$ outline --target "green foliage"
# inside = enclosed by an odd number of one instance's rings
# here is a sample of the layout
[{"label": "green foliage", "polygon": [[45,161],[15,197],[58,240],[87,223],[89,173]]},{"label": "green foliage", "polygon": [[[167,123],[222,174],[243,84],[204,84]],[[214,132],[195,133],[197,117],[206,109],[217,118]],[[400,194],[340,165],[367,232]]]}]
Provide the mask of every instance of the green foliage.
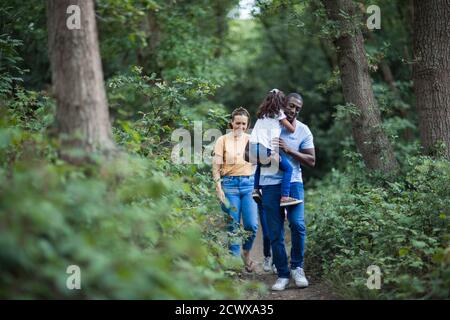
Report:
[{"label": "green foliage", "polygon": [[[213,188],[209,172],[203,172],[195,166],[178,166],[173,164],[168,156],[169,146],[159,148],[151,158],[149,149],[153,148],[153,143],[144,144],[135,149],[135,142],[148,141],[153,134],[166,135],[154,129],[146,132],[138,128],[148,120],[145,115],[138,122],[122,121],[115,129],[117,141],[129,154],[123,154],[113,161],[74,167],[57,158],[57,144],[45,134],[52,124],[53,104],[50,100],[35,93],[22,90],[7,103],[9,109],[2,109],[0,132],[0,231],[0,273],[0,298],[20,298],[169,299],[212,299],[241,298],[248,285],[231,278],[243,265],[230,258],[226,248],[227,237],[222,213],[212,193]],[[66,289],[67,269],[71,264],[81,267],[81,290]]]},{"label": "green foliage", "polygon": [[[449,298],[450,276],[450,224],[448,207],[450,207],[450,164],[444,160],[435,160],[424,157],[408,157],[403,168],[404,173],[392,182],[380,180],[375,176],[367,176],[362,169],[353,168],[345,172],[334,171],[313,190],[307,192],[307,205],[309,234],[307,259],[321,266],[324,276],[330,280],[343,295],[354,298],[419,298],[423,299],[436,298]],[[366,286],[367,276],[366,271],[371,264],[381,267],[382,279],[382,290],[369,290]]]},{"label": "green foliage", "polygon": [[2,100],[5,99],[14,87],[14,83],[18,83],[23,82],[22,77],[26,71],[22,69],[19,65],[23,59],[18,55],[17,48],[23,45],[22,41],[14,39],[7,35],[0,35],[0,97]]},{"label": "green foliage", "polygon": [[109,0],[101,0],[98,7],[100,32],[103,36],[101,42],[101,50],[106,62],[105,74],[109,76],[118,72],[122,72],[130,65],[138,65],[144,68],[145,74],[155,72],[158,76],[170,81],[180,78],[194,77],[199,78],[206,78],[216,83],[222,84],[231,77],[219,53],[225,47],[223,41],[227,28],[226,14],[233,5],[237,4],[237,0],[229,0],[212,3],[206,0],[184,1],[149,0],[129,0],[125,1]]},{"label": "green foliage", "polygon": [[[360,113],[356,107],[345,103],[341,92],[339,71],[332,39],[345,33],[351,33],[364,22],[364,10],[372,1],[357,1],[359,11],[354,17],[340,13],[352,30],[343,30],[339,24],[328,20],[320,0],[296,1],[289,0],[257,1],[253,20],[228,19],[228,12],[238,4],[239,0],[96,0],[96,14],[103,67],[115,141],[124,153],[115,161],[74,167],[59,159],[54,119],[55,103],[51,100],[45,1],[4,0],[0,9],[0,286],[0,298],[240,298],[248,286],[232,278],[242,266],[242,260],[230,258],[226,251],[225,221],[213,193],[209,165],[176,165],[171,162],[172,134],[175,129],[184,128],[192,132],[195,121],[202,121],[203,131],[214,128],[226,132],[231,109],[242,105],[253,114],[268,91],[275,87],[287,92],[300,92],[305,100],[299,119],[312,128],[318,164],[313,170],[303,169],[307,184],[307,212],[309,237],[306,259],[321,268],[323,275],[347,297],[380,298],[449,298],[449,162],[421,157],[411,78],[412,8],[410,4],[400,5],[394,1],[378,0],[377,4],[383,8],[382,29],[369,33],[362,27],[375,96],[383,119],[382,127],[393,145],[403,171],[389,182],[374,174],[367,174],[351,135],[352,118]],[[82,291],[70,291],[65,288],[66,268],[74,263],[82,268]],[[380,266],[383,281],[381,290],[368,290],[365,285],[367,267],[372,264]],[[387,78],[386,66],[393,75]]]},{"label": "green foliage", "polygon": [[110,78],[107,84],[110,103],[112,110],[128,118],[136,114],[135,109],[139,108],[141,112],[153,111],[157,113],[164,112],[167,119],[167,113],[171,113],[175,115],[179,112],[181,100],[185,100],[185,97],[178,93],[177,88],[171,87],[159,79],[155,79],[157,74],[153,73],[149,76],[142,73],[142,67],[134,66],[125,74],[120,74]]},{"label": "green foliage", "polygon": [[127,73],[119,74],[109,79],[107,86],[109,89],[109,100],[112,109],[123,116],[128,117],[134,115],[136,110],[143,112],[152,111],[156,117],[159,115],[163,117],[155,120],[168,119],[172,116],[176,121],[182,107],[189,103],[197,103],[214,93],[218,86],[207,80],[193,77],[187,78],[177,78],[169,83],[157,78],[155,72],[149,76],[144,74],[142,68],[134,65]]},{"label": "green foliage", "polygon": [[19,77],[14,79],[14,83],[21,82],[25,83],[27,88],[30,86],[37,90],[41,90],[50,79],[50,70],[47,51],[47,30],[45,8],[45,1],[33,2],[34,1],[4,0],[0,9],[0,81],[9,74],[13,77]]},{"label": "green foliage", "polygon": [[109,101],[112,113],[116,119],[117,126],[113,128],[117,140],[123,144],[127,151],[139,154],[148,157],[156,155],[166,156],[171,154],[169,149],[172,145],[171,135],[174,130],[181,128],[192,131],[195,121],[201,121],[202,129],[206,130],[211,128],[220,130],[224,132],[229,116],[223,110],[223,106],[207,99],[214,93],[218,86],[204,79],[194,78],[179,78],[169,83],[156,78],[155,74],[148,76],[142,73],[142,68],[134,66],[128,73],[118,75],[110,79],[107,84]]}]

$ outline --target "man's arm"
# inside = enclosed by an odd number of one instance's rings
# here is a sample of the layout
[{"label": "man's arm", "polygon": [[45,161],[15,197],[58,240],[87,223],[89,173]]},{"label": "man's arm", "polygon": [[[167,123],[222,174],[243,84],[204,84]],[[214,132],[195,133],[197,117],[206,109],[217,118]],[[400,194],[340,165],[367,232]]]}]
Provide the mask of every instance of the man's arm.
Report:
[{"label": "man's arm", "polygon": [[291,155],[294,159],[298,160],[301,164],[306,165],[310,167],[314,167],[315,165],[315,149],[313,148],[307,149],[303,149],[300,151],[295,150],[288,148],[285,142],[281,138],[277,138],[273,140],[275,148],[277,146],[281,149],[287,154]]},{"label": "man's arm", "polygon": [[293,158],[297,159],[300,163],[308,166],[311,167],[311,168],[315,166],[315,150],[314,148],[308,149],[303,149],[300,151],[296,151],[288,148],[285,152],[290,155],[294,157]]}]

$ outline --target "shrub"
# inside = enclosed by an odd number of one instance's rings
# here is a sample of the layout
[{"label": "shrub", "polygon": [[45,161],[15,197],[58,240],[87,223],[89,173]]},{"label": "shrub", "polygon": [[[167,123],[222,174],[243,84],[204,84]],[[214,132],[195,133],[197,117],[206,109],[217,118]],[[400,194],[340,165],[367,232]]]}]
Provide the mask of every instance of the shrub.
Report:
[{"label": "shrub", "polygon": [[[357,298],[449,298],[450,276],[450,245],[449,241],[450,221],[450,164],[445,160],[436,160],[426,157],[408,157],[402,174],[392,181],[384,181],[373,175],[364,174],[362,169],[355,172],[341,172],[335,171],[315,189],[307,192],[308,244],[307,256],[311,264],[319,264],[323,273],[345,296]],[[369,290],[366,286],[367,276],[366,271],[371,264],[381,267],[382,279],[382,290]]]},{"label": "shrub", "polygon": [[[248,285],[231,277],[240,266],[233,263],[226,249],[226,235],[222,213],[211,192],[213,188],[208,167],[199,170],[196,166],[176,166],[170,162],[169,145],[152,151],[153,144],[139,144],[135,150],[132,143],[149,140],[155,132],[144,131],[138,122],[128,121],[126,126],[122,123],[114,129],[118,143],[124,151],[118,158],[107,163],[98,162],[81,166],[72,166],[57,158],[57,141],[49,137],[48,131],[52,122],[53,102],[37,93],[21,90],[22,96],[17,95],[7,102],[8,109],[3,109],[0,125],[0,270],[0,298],[30,298],[199,299],[242,298]],[[67,290],[67,269],[72,264],[81,268],[81,290]],[[168,134],[160,134],[161,138],[167,140]],[[29,108],[32,101],[36,107]]]}]

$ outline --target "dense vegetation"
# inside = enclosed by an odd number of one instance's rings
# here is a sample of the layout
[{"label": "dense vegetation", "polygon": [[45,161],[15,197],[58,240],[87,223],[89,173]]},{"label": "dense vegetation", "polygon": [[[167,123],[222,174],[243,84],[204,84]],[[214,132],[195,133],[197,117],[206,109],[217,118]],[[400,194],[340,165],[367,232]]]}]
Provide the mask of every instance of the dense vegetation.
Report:
[{"label": "dense vegetation", "polygon": [[[342,295],[357,298],[448,298],[450,275],[449,263],[450,259],[448,210],[450,203],[449,190],[450,166],[446,160],[436,160],[420,156],[410,156],[403,164],[402,175],[388,182],[364,173],[356,164],[343,172],[333,171],[312,190],[307,193],[308,204],[308,253],[306,257],[311,265],[317,264],[328,279]],[[382,290],[375,292],[366,288],[367,275],[366,270],[371,265],[379,266],[382,274]]]},{"label": "dense vegetation", "polygon": [[[212,188],[208,169],[192,165],[174,165],[171,160],[170,136],[164,133],[169,128],[153,124],[163,121],[177,121],[171,116],[146,114],[136,121],[119,121],[114,129],[114,136],[122,151],[120,156],[106,164],[94,157],[89,165],[75,166],[58,159],[58,141],[48,133],[53,122],[53,103],[50,98],[33,91],[20,91],[12,100],[6,100],[9,109],[2,109],[0,156],[2,161],[0,203],[1,279],[0,296],[11,298],[117,298],[184,299],[237,298],[242,296],[245,285],[231,280],[230,276],[236,273],[241,265],[226,254],[226,239],[224,219],[211,192]],[[69,291],[66,287],[66,270],[69,265],[78,265],[82,272],[82,290]],[[160,98],[174,101],[163,90]],[[167,88],[173,93],[177,88]]]},{"label": "dense vegetation", "polygon": [[[85,155],[90,160],[82,164],[69,163],[60,156],[61,139],[55,121],[56,104],[52,90],[47,41],[46,8],[44,2],[5,0],[0,13],[0,298],[100,298],[201,299],[244,298],[248,288],[257,285],[241,281],[236,276],[243,265],[226,253],[225,220],[215,197],[210,164],[174,164],[171,158],[172,147],[171,134],[177,128],[193,129],[193,121],[203,121],[203,129],[217,128],[225,132],[229,111],[243,105],[254,114],[265,93],[273,87],[303,94],[305,103],[299,118],[313,131],[318,166],[304,169],[308,231],[305,272],[317,272],[342,295],[349,298],[450,298],[450,167],[444,145],[437,145],[434,155],[423,155],[412,80],[412,6],[399,1],[378,0],[383,15],[382,30],[363,32],[374,94],[381,112],[382,127],[394,149],[400,170],[389,176],[367,169],[352,136],[351,124],[358,111],[343,98],[338,60],[332,45],[333,24],[328,20],[320,1],[256,1],[257,11],[251,20],[232,19],[229,13],[240,1],[97,0],[96,8],[100,48],[114,140],[119,151],[114,158],[106,159],[95,153]],[[70,264],[81,266],[83,290],[66,290],[67,268]],[[368,290],[366,268],[371,265],[380,266],[383,281],[381,290]],[[372,1],[358,1],[362,9]]]}]

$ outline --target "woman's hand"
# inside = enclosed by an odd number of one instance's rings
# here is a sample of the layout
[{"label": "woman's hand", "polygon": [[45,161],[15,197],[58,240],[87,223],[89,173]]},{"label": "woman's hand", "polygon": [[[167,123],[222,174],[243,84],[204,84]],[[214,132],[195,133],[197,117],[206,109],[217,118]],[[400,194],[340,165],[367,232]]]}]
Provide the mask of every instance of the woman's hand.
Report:
[{"label": "woman's hand", "polygon": [[216,193],[218,198],[221,203],[225,204],[225,195],[222,189],[220,188],[216,188]]}]

